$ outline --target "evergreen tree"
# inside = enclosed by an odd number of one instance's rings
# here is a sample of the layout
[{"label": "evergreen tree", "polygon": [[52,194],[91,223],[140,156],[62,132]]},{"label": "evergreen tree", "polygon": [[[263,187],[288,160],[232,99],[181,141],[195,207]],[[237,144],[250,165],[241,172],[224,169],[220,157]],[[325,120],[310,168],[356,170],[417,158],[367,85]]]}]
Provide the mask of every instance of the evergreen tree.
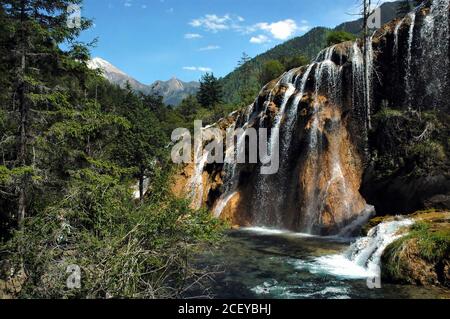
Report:
[{"label": "evergreen tree", "polygon": [[260,76],[260,82],[261,86],[262,86],[275,79],[280,76],[284,72],[285,68],[281,62],[277,60],[271,60],[264,63]]},{"label": "evergreen tree", "polygon": [[212,109],[216,106],[222,102],[222,88],[219,80],[215,77],[213,73],[207,73],[202,76],[200,83],[200,88],[197,97],[198,102],[205,108]]},{"label": "evergreen tree", "polygon": [[[70,98],[67,93],[60,89],[60,82],[69,72],[76,77],[84,66],[74,62],[73,58],[83,60],[87,58],[87,51],[84,46],[74,41],[81,31],[89,27],[90,22],[80,18],[79,25],[75,27],[67,23],[69,19],[69,13],[67,9],[70,5],[81,4],[81,0],[58,0],[52,1],[30,0],[8,0],[2,2],[2,19],[8,32],[1,37],[2,47],[6,47],[11,53],[1,61],[8,65],[6,77],[10,79],[9,97],[12,107],[10,118],[17,125],[18,129],[14,134],[15,140],[14,146],[3,164],[11,173],[9,180],[13,181],[10,186],[17,198],[16,220],[20,225],[27,214],[27,205],[32,198],[31,189],[36,180],[36,175],[40,173],[37,165],[36,150],[38,138],[38,132],[43,130],[36,128],[45,122],[46,113],[59,109]],[[61,52],[58,46],[63,42],[71,43],[71,50],[65,53]]]},{"label": "evergreen tree", "polygon": [[356,38],[356,36],[350,33],[343,31],[330,31],[327,36],[327,46],[332,46],[332,45],[341,43],[347,41],[354,41]]},{"label": "evergreen tree", "polygon": [[241,58],[238,63],[238,69],[240,69],[240,73],[242,77],[240,80],[241,84],[239,90],[240,103],[242,106],[246,106],[251,103],[252,103],[255,98],[257,94],[257,90],[255,89],[254,82],[255,82],[254,77],[254,73],[253,68],[251,64],[251,57],[245,52],[243,52]]}]

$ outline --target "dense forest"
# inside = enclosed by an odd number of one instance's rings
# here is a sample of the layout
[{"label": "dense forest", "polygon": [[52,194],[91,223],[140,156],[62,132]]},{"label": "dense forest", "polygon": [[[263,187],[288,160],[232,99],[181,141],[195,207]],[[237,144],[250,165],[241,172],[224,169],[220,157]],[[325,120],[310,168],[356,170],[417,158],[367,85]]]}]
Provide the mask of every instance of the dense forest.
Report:
[{"label": "dense forest", "polygon": [[[188,257],[197,245],[214,242],[219,237],[222,224],[211,219],[206,211],[192,211],[187,201],[174,198],[168,190],[172,168],[168,161],[170,134],[175,127],[186,127],[196,112],[211,113],[196,102],[197,108],[188,110],[184,107],[174,110],[165,106],[161,97],[139,95],[107,83],[100,74],[87,68],[90,44],[77,42],[78,34],[92,25],[90,21],[82,19],[80,28],[70,28],[67,24],[66,7],[75,1],[50,1],[25,0],[21,1],[2,1],[0,8],[0,73],[0,141],[1,151],[0,174],[0,195],[1,277],[13,275],[21,283],[14,287],[6,287],[9,293],[24,297],[178,297],[203,274],[190,267]],[[78,265],[83,271],[83,285],[81,290],[68,290],[66,286],[68,265]],[[139,181],[140,199],[133,199],[133,186]],[[144,186],[145,179],[150,181],[146,197]]]}]

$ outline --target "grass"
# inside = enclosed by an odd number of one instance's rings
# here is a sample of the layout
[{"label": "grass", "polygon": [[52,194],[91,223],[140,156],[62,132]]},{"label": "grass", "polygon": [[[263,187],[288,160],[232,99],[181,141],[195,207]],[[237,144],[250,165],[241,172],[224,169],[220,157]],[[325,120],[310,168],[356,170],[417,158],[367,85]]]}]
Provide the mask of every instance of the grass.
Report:
[{"label": "grass", "polygon": [[393,282],[429,285],[427,284],[449,286],[448,277],[444,266],[450,262],[450,213],[446,212],[440,212],[433,210],[418,212],[411,216],[417,221],[414,225],[410,227],[409,233],[388,246],[385,251],[382,258],[383,277]]}]

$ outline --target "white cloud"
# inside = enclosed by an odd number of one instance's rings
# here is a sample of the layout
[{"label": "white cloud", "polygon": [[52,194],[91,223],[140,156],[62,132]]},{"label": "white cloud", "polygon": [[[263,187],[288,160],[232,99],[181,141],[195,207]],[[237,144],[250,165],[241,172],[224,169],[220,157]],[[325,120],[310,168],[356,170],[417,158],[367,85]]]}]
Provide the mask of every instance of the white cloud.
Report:
[{"label": "white cloud", "polygon": [[251,37],[250,42],[258,44],[270,42],[272,40],[286,40],[291,37],[297,32],[305,32],[311,29],[307,20],[301,20],[299,25],[292,19],[288,19],[272,22],[262,22],[251,25],[246,25],[245,20],[242,16],[236,15],[226,14],[222,16],[215,14],[207,14],[202,17],[192,20],[189,24],[195,28],[201,28],[206,31],[214,33],[229,30],[243,34],[249,34],[260,33]]},{"label": "white cloud", "polygon": [[281,40],[285,40],[292,36],[299,29],[295,21],[291,19],[284,20],[272,23],[262,22],[264,23],[258,23],[256,26],[257,29],[269,32],[275,39]]},{"label": "white cloud", "polygon": [[259,36],[255,36],[250,39],[250,43],[257,44],[261,44],[265,43],[270,42],[270,40],[267,36],[263,35],[257,35]]},{"label": "white cloud", "polygon": [[186,66],[182,68],[184,69],[183,70],[187,71],[191,71],[206,72],[212,72],[212,69],[208,67],[202,67],[190,66]]},{"label": "white cloud", "polygon": [[220,49],[220,46],[216,45],[209,45],[205,47],[199,49],[199,51],[207,51],[216,50]]},{"label": "white cloud", "polygon": [[188,33],[184,35],[184,38],[187,39],[197,39],[202,38],[202,35],[195,33]]},{"label": "white cloud", "polygon": [[229,29],[230,27],[230,22],[232,22],[230,15],[218,16],[214,14],[208,14],[203,17],[196,19],[192,20],[189,24],[194,27],[201,27],[208,31],[216,33],[216,32]]}]

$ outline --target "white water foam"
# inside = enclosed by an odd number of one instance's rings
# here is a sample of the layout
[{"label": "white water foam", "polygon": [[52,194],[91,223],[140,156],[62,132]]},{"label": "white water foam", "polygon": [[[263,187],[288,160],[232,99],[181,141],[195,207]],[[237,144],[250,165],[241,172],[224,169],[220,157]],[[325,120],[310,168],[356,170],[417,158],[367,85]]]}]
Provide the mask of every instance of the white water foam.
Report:
[{"label": "white water foam", "polygon": [[346,251],[342,254],[331,255],[316,258],[311,261],[296,260],[291,262],[299,269],[306,270],[314,274],[327,274],[342,278],[354,279],[378,276],[380,267],[381,257],[385,249],[392,243],[404,235],[399,233],[402,229],[412,225],[414,221],[410,219],[399,219],[397,220],[382,223],[369,231],[368,236],[359,239]]}]

